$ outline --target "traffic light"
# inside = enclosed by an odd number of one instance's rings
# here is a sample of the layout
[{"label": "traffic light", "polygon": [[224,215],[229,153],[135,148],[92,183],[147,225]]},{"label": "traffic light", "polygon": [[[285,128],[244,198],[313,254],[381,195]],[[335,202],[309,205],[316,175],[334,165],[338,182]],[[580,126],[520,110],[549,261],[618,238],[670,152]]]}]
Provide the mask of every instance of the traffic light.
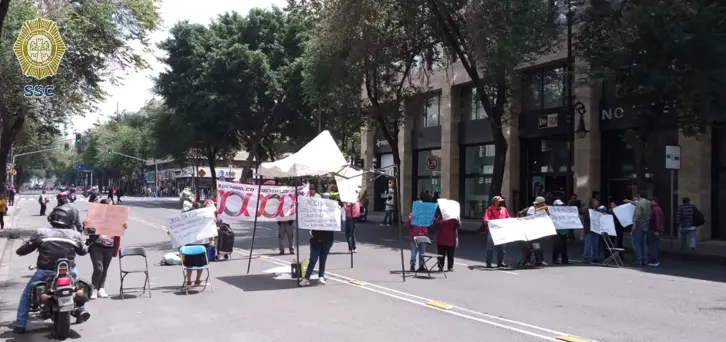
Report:
[{"label": "traffic light", "polygon": [[75,136],[75,141],[77,144],[81,143],[81,135],[80,133],[76,133]]},{"label": "traffic light", "polygon": [[111,149],[108,149],[107,152],[107,153],[110,157],[113,153]]},{"label": "traffic light", "polygon": [[65,151],[69,151],[69,143],[65,143],[64,145],[64,149]]}]

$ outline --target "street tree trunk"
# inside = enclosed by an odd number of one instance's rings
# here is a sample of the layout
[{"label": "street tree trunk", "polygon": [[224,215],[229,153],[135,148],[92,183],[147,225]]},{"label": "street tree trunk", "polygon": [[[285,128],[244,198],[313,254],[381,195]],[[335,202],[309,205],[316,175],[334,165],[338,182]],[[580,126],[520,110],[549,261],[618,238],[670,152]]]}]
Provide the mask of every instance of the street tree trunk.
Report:
[{"label": "street tree trunk", "polygon": [[9,4],[11,0],[0,0],[0,35],[2,32],[3,24],[8,12],[9,8]]},{"label": "street tree trunk", "polygon": [[211,178],[212,176],[213,187],[212,191],[216,192],[217,187],[216,164],[216,160],[217,150],[213,146],[209,146],[207,150],[207,158],[210,169]]},{"label": "street tree trunk", "polygon": [[14,116],[10,114],[8,109],[0,106],[0,114],[2,114],[2,130],[0,133],[0,190],[6,189],[7,175],[7,170],[6,166],[8,162],[12,162],[9,158],[12,144],[15,138],[21,131],[25,121],[25,115]]}]

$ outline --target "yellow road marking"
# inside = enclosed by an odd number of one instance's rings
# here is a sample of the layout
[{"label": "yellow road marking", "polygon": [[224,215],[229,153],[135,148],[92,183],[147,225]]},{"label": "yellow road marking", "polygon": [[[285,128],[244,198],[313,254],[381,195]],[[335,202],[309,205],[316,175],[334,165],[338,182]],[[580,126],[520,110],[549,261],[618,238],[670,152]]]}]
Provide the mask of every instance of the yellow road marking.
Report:
[{"label": "yellow road marking", "polygon": [[591,340],[575,336],[569,335],[564,335],[556,337],[557,340],[568,342],[594,342]]},{"label": "yellow road marking", "polygon": [[365,284],[364,282],[357,280],[352,280],[348,283],[350,283],[354,285],[360,286],[364,286]]},{"label": "yellow road marking", "polygon": [[449,310],[453,308],[453,306],[449,304],[443,302],[435,301],[429,301],[425,304],[434,307],[445,310]]}]

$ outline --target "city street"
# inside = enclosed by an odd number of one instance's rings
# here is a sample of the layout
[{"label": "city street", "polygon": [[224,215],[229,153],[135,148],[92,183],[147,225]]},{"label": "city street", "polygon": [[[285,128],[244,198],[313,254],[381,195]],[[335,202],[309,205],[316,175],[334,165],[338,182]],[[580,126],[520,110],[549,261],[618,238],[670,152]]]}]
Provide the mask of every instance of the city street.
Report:
[{"label": "city street", "polygon": [[[165,228],[167,217],[179,212],[177,198],[150,199],[129,197],[123,201],[130,209],[129,227],[122,241],[122,246],[144,246],[147,250],[153,289],[151,299],[146,295],[132,295],[123,300],[117,297],[119,284],[118,258],[113,260],[105,288],[113,298],[93,300],[89,305],[92,315],[90,322],[73,326],[73,337],[79,341],[352,341],[558,341],[723,341],[723,323],[726,319],[726,270],[725,266],[667,260],[658,268],[624,269],[580,265],[552,266],[542,269],[484,269],[482,236],[474,234],[462,235],[454,273],[434,274],[432,279],[408,277],[402,282],[397,227],[380,227],[377,223],[362,223],[357,226],[358,253],[354,254],[353,269],[343,233],[339,233],[328,262],[328,285],[297,288],[294,281],[281,274],[296,256],[278,254],[276,224],[261,224],[257,230],[250,274],[246,274],[248,255],[252,240],[252,223],[229,222],[235,230],[237,250],[229,261],[216,262],[211,265],[214,290],[186,295],[179,291],[182,280],[180,266],[157,266],[163,255],[172,250]],[[45,217],[38,216],[39,206],[36,200],[19,200],[11,210],[16,217],[12,227],[2,232],[0,276],[0,339],[10,341],[46,341],[50,333],[49,321],[31,321],[28,334],[20,336],[12,332],[19,294],[32,273],[27,267],[34,264],[36,255],[19,257],[14,253],[22,239],[6,239],[10,229],[26,238],[36,228],[46,224]],[[89,256],[77,257],[80,276],[90,280],[92,269]],[[300,258],[308,258],[308,232],[301,231]],[[507,262],[514,265],[520,256],[515,247],[510,247]],[[144,279],[130,275],[124,286],[140,286]],[[73,204],[85,218],[88,202],[80,200]],[[577,259],[579,252],[572,248],[570,257]],[[404,253],[406,268],[410,254],[407,249]]]}]

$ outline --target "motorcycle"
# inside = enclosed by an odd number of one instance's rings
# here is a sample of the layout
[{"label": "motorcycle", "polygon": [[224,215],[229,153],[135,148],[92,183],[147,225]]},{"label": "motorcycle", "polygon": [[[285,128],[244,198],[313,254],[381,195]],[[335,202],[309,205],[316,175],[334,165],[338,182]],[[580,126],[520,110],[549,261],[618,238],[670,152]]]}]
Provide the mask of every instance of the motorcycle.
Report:
[{"label": "motorcycle", "polygon": [[76,192],[74,188],[70,193],[68,197],[69,197],[69,200],[71,203],[75,202],[76,198]]},{"label": "motorcycle", "polygon": [[[31,283],[29,292],[30,298],[30,313],[37,313],[42,320],[51,319],[53,323],[53,330],[54,337],[61,340],[68,338],[70,331],[71,319],[89,299],[88,294],[92,292],[93,286],[89,283],[83,280],[79,279],[75,281],[70,273],[70,260],[63,258],[56,261],[56,273],[53,277]],[[47,238],[42,241],[61,241],[76,244],[76,242],[71,240],[59,238]],[[29,269],[34,270],[36,266],[30,266]]]}]

